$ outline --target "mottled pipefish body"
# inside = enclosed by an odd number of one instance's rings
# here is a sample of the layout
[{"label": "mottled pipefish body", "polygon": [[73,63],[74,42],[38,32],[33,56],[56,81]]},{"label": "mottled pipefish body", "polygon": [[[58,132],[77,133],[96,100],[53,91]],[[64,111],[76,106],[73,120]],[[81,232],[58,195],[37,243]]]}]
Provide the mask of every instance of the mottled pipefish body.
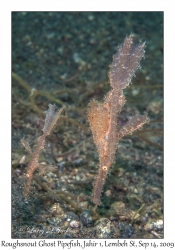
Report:
[{"label": "mottled pipefish body", "polygon": [[145,122],[149,121],[147,115],[141,115],[138,113],[133,116],[119,131],[117,128],[117,123],[118,115],[122,108],[125,103],[125,98],[123,94],[123,89],[127,87],[130,83],[132,78],[140,64],[140,59],[144,56],[144,52],[145,43],[136,43],[135,35],[131,34],[125,38],[124,43],[119,46],[118,51],[113,57],[113,61],[111,65],[110,64],[109,78],[111,89],[107,94],[105,98],[104,102],[101,103],[95,100],[91,101],[88,108],[88,118],[93,136],[94,142],[96,145],[99,156],[99,167],[98,174],[94,183],[93,200],[96,205],[100,205],[101,203],[100,198],[102,190],[104,184],[110,167],[114,161],[116,149],[119,142],[120,138],[132,132],[137,129],[142,127]]},{"label": "mottled pipefish body", "polygon": [[27,178],[26,187],[24,192],[26,196],[28,195],[32,178],[34,173],[36,169],[40,167],[39,161],[39,157],[42,150],[44,149],[45,145],[45,140],[48,135],[50,135],[50,134],[57,122],[60,118],[61,114],[65,108],[66,107],[62,107],[60,110],[56,111],[57,108],[56,105],[53,105],[49,104],[49,109],[45,112],[46,114],[45,122],[44,124],[43,133],[37,140],[37,144],[34,151],[32,153],[32,151],[29,144],[26,140],[22,139],[21,142],[22,144],[30,154],[30,161],[28,165],[26,176]]}]

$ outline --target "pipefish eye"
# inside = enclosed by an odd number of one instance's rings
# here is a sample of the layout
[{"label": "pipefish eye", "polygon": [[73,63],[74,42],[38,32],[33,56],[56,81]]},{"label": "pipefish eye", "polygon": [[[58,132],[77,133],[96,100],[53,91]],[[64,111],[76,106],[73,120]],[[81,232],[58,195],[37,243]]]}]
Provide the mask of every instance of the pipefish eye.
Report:
[{"label": "pipefish eye", "polygon": [[104,166],[102,167],[103,171],[107,171],[107,166]]}]

